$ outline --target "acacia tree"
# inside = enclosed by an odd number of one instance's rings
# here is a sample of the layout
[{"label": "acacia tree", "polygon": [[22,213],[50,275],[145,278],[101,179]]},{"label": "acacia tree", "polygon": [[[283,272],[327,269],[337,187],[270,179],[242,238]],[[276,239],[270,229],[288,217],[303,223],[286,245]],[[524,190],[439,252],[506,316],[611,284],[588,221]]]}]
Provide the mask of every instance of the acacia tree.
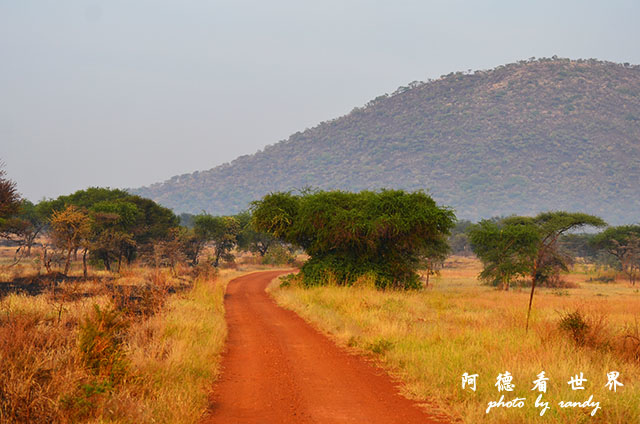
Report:
[{"label": "acacia tree", "polygon": [[422,261],[422,266],[420,266],[426,270],[426,275],[425,286],[428,287],[429,285],[431,275],[439,275],[439,270],[443,265],[451,250],[450,245],[446,243],[434,243],[425,248],[421,253]]},{"label": "acacia tree", "polygon": [[[229,261],[233,261],[234,257],[231,251],[236,245],[239,226],[237,220],[233,217],[214,216],[207,214],[201,214],[194,217],[194,232],[199,241],[204,244],[211,244],[214,249],[214,253],[212,263],[213,267],[219,267],[220,260]],[[201,252],[202,248],[200,248],[196,251]],[[197,256],[195,261],[197,264]]]},{"label": "acacia tree", "polygon": [[123,260],[126,256],[128,252],[135,251],[136,244],[132,234],[126,230],[126,226],[121,215],[114,212],[97,212],[93,211],[91,215],[92,219],[92,226],[90,240],[85,247],[83,254],[83,260],[86,260],[86,254],[89,250],[95,259],[101,260],[107,271],[112,271],[112,264],[117,263],[117,270],[119,271]]},{"label": "acacia tree", "polygon": [[[478,239],[479,243],[489,253],[486,257],[484,273],[488,275],[501,273],[506,276],[513,275],[530,275],[532,285],[527,314],[526,329],[528,330],[529,321],[533,298],[536,286],[567,267],[568,256],[562,253],[559,248],[559,241],[560,237],[570,231],[580,229],[587,226],[600,227],[607,225],[601,218],[583,213],[572,213],[561,211],[542,213],[534,217],[514,216],[502,219],[497,223],[495,229],[485,223],[486,231],[486,240]],[[479,256],[487,254],[481,249]]]},{"label": "acacia tree", "polygon": [[15,218],[16,225],[14,233],[19,244],[19,249],[24,251],[24,255],[28,257],[31,256],[31,251],[36,239],[46,227],[47,221],[41,209],[36,205],[26,199],[23,200],[19,211]]},{"label": "acacia tree", "polygon": [[264,257],[268,250],[278,242],[278,239],[270,234],[256,230],[252,220],[251,212],[244,212],[235,216],[240,228],[237,239],[238,248],[242,250],[257,253],[262,257]]},{"label": "acacia tree", "polygon": [[563,256],[558,249],[558,242],[561,236],[570,231],[581,229],[585,227],[602,227],[606,226],[606,222],[600,218],[595,216],[583,213],[572,213],[561,211],[551,212],[542,213],[533,218],[507,218],[507,223],[512,222],[529,222],[537,228],[540,235],[540,239],[537,244],[537,252],[532,265],[531,273],[532,285],[527,314],[526,330],[528,330],[529,321],[533,298],[536,285],[539,281],[545,279],[551,274],[551,270],[559,265],[564,266],[565,262]]},{"label": "acacia tree", "polygon": [[104,188],[92,187],[85,190],[79,190],[69,195],[61,196],[56,199],[41,202],[38,207],[49,216],[57,211],[63,211],[69,204],[88,212],[91,222],[91,232],[87,242],[78,247],[83,249],[83,263],[86,263],[87,253],[102,262],[109,271],[116,262],[118,272],[124,260],[128,263],[134,260],[140,251],[152,252],[156,242],[171,239],[171,230],[178,227],[178,219],[172,211],[157,204],[153,200],[131,195],[123,190]]},{"label": "acacia tree", "polygon": [[508,290],[513,279],[519,276],[523,277],[529,274],[533,260],[537,252],[537,245],[541,236],[533,225],[505,225],[492,220],[483,220],[469,228],[469,236],[472,248],[474,252],[482,262],[484,266],[483,270],[480,274],[480,278],[495,286],[499,286],[506,290]]},{"label": "acacia tree", "polygon": [[153,252],[151,252],[151,258],[155,267],[166,266],[170,268],[174,276],[177,276],[176,266],[181,263],[186,259],[185,248],[185,241],[188,237],[188,229],[184,227],[178,227],[171,230],[169,238],[164,239],[153,244]]},{"label": "acacia tree", "polygon": [[90,219],[87,213],[73,205],[69,205],[63,211],[54,211],[50,221],[51,227],[51,234],[55,244],[66,252],[66,260],[63,274],[66,276],[69,270],[72,253],[82,246],[89,236],[91,229]]},{"label": "acacia tree", "polygon": [[47,223],[47,219],[41,212],[40,208],[24,198],[20,204],[18,212],[3,221],[3,225],[0,226],[0,235],[15,242],[18,246],[15,252],[14,259],[16,263],[23,257],[27,257],[31,256],[31,251],[36,239],[46,227]]},{"label": "acacia tree", "polygon": [[308,285],[326,283],[331,276],[343,284],[350,284],[363,275],[368,274],[373,276],[378,287],[418,288],[420,284],[416,271],[423,262],[425,253],[442,251],[447,245],[447,236],[455,221],[455,215],[450,209],[438,207],[432,198],[422,192],[407,193],[401,190],[383,190],[379,192],[365,191],[354,193],[340,191],[318,192],[307,191],[297,196],[287,192],[272,193],[251,205],[256,229],[270,234],[288,243],[302,247],[311,258],[301,268],[302,281]]},{"label": "acacia tree", "polygon": [[640,225],[628,225],[608,228],[593,239],[592,243],[599,248],[604,249],[616,258],[622,271],[626,274],[631,284],[634,286],[640,274]]},{"label": "acacia tree", "polygon": [[194,228],[189,228],[181,227],[186,229],[181,233],[182,246],[181,244],[181,249],[191,266],[195,266],[198,265],[198,260],[201,253],[205,245],[206,241],[202,238],[196,234]]}]

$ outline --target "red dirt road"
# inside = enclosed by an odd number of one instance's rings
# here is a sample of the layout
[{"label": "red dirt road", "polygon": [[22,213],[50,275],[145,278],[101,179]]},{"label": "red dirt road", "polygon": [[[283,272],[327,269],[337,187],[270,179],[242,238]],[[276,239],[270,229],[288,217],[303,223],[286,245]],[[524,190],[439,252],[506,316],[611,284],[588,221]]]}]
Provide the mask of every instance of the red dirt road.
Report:
[{"label": "red dirt road", "polygon": [[347,353],[292,312],[281,308],[265,293],[265,287],[283,271],[252,273],[229,282],[225,304],[229,334],[226,353],[222,361],[222,374],[211,396],[211,408],[204,423],[264,424],[305,423],[411,424],[416,423],[423,424],[437,422],[417,407],[415,403],[399,395],[395,386],[386,374],[358,357]]}]

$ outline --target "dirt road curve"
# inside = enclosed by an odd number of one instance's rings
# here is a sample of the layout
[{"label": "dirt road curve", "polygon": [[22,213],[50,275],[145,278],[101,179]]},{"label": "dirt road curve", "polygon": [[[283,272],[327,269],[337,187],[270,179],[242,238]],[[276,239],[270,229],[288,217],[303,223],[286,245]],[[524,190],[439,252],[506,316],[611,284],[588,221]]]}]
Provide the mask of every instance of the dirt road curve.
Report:
[{"label": "dirt road curve", "polygon": [[388,376],[359,357],[346,353],[292,312],[280,308],[264,291],[269,282],[283,272],[258,272],[238,278],[229,283],[225,304],[229,331],[227,350],[222,362],[222,374],[211,395],[211,409],[204,423],[271,424],[306,423],[411,424],[435,423],[412,402],[400,396]]}]

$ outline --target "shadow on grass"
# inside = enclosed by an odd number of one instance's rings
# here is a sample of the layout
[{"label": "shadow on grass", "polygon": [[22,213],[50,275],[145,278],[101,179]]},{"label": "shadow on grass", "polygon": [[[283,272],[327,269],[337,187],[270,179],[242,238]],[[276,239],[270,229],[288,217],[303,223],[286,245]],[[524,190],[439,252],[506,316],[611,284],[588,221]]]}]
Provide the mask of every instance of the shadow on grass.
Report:
[{"label": "shadow on grass", "polygon": [[[66,276],[60,272],[46,274],[22,277],[17,277],[10,281],[0,282],[0,299],[10,294],[22,294],[32,296],[37,296],[49,291],[55,291],[58,286],[64,282],[78,282],[85,281],[83,277]],[[96,294],[93,292],[85,294],[88,296],[78,296],[85,297]]]}]

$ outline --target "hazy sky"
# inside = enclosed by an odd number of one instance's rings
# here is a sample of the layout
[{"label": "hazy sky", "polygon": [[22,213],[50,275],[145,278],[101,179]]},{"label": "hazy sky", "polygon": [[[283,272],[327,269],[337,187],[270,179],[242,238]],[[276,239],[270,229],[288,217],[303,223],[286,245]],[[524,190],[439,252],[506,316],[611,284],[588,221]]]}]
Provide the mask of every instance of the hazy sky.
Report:
[{"label": "hazy sky", "polygon": [[135,187],[163,180],[177,174],[208,169],[288,137],[292,133],[349,112],[353,108],[409,82],[434,78],[452,71],[485,69],[531,57],[595,58],[640,65],[640,4],[639,0],[435,1],[277,1],[54,0],[48,1],[0,0],[0,158],[21,192],[32,200],[55,196],[90,186]]}]

